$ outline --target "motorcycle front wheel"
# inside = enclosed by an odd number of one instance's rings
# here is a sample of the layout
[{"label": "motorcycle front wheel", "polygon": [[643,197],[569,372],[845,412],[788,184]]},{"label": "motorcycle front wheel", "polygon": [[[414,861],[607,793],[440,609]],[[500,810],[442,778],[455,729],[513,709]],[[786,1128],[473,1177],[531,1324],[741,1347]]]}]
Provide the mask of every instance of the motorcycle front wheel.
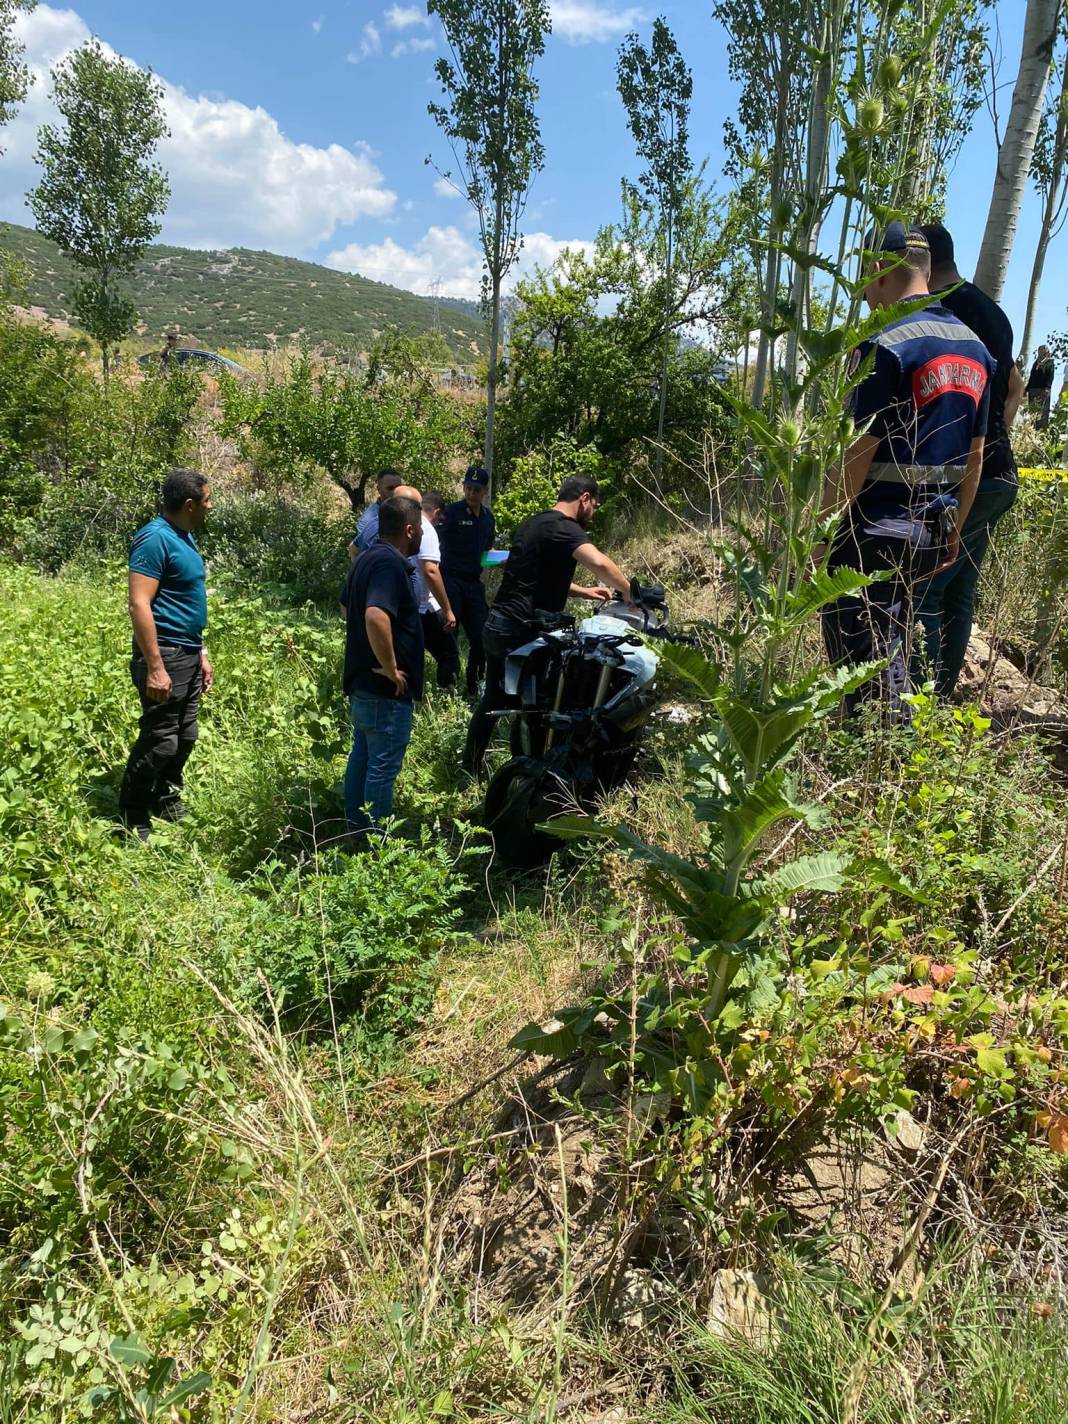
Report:
[{"label": "motorcycle front wheel", "polygon": [[544,864],[561,845],[561,841],[537,827],[566,810],[566,792],[557,776],[524,758],[509,761],[494,774],[487,788],[484,806],[484,823],[494,838],[497,854],[510,865],[523,869],[532,869]]}]

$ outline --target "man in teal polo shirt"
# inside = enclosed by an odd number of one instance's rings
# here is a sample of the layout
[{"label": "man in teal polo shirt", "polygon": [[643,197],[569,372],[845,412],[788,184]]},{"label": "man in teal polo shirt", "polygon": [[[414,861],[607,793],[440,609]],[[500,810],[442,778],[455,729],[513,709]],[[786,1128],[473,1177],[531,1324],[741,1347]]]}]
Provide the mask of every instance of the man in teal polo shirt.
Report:
[{"label": "man in teal polo shirt", "polygon": [[213,504],[207,477],[193,470],[175,469],[166,476],[161,490],[161,514],[135,533],[129,559],[129,607],[134,641],[131,675],[141,701],[140,732],[128,759],[120,793],[120,818],[128,830],[147,840],[153,817],[177,821],[184,813],[181,797],[184,767],[198,736],[197,718],[201,693],[210,690],[214,674],[202,640],[207,618],[205,567],[193,534],[202,527]]}]

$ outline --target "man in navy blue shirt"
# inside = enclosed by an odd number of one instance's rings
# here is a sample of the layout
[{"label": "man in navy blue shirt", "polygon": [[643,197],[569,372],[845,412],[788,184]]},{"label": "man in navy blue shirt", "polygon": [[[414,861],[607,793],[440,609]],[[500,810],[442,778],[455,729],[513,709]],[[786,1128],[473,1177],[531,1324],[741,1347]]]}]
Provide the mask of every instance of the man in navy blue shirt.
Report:
[{"label": "man in navy blue shirt", "polygon": [[470,466],[464,476],[464,499],[448,505],[437,529],[441,553],[441,570],[449,602],[458,624],[466,634],[469,647],[465,681],[468,694],[475,695],[485,667],[483,635],[488,609],[482,578],[482,556],[492,548],[495,535],[495,520],[491,511],[483,505],[490,479],[486,470],[478,466]]},{"label": "man in navy blue shirt", "polygon": [[424,643],[417,598],[412,586],[410,559],[420,551],[423,513],[415,500],[393,496],[380,506],[377,542],[353,563],[341,599],[347,615],[343,688],[350,702],[354,738],[345,778],[345,808],[349,829],[356,833],[377,832],[392,813],[394,787],[411,737],[415,702],[421,699],[423,687]]},{"label": "man in navy blue shirt", "polygon": [[207,618],[205,567],[193,534],[202,527],[213,505],[207,477],[193,470],[175,469],[166,476],[161,489],[161,514],[135,533],[129,558],[128,601],[134,640],[131,674],[142,708],[138,736],[129,756],[120,793],[120,818],[129,831],[147,840],[153,816],[176,821],[185,813],[181,798],[184,768],[197,739],[199,698],[212,687],[213,670],[202,640]]},{"label": "man in navy blue shirt", "polygon": [[368,506],[358,520],[356,530],[348,546],[350,559],[355,559],[359,553],[371,548],[377,540],[379,514],[382,503],[393,495],[402,484],[401,476],[391,469],[384,469],[376,476],[377,499]]},{"label": "man in navy blue shirt", "polygon": [[933,578],[917,594],[916,617],[924,629],[920,676],[932,675],[938,695],[948,698],[956,688],[972,629],[974,602],[981,568],[996,524],[1013,505],[1017,492],[1017,473],[1009,433],[1024,394],[1023,380],[1014,359],[1014,338],[1011,323],[1001,307],[976,285],[963,279],[956,267],[953,238],[944,226],[938,223],[923,226],[931,251],[932,269],[930,285],[940,302],[977,334],[998,365],[990,384],[990,405],[981,479],[966,523],[962,528],[960,552],[954,564]]},{"label": "man in navy blue shirt", "polygon": [[916,299],[916,309],[895,320],[857,350],[856,360],[869,368],[853,392],[853,420],[861,432],[824,485],[823,514],[843,509],[827,565],[830,570],[843,566],[890,577],[867,588],[860,596],[841,599],[824,611],[824,633],[829,655],[837,665],[886,659],[887,668],[848,702],[852,710],[860,696],[880,691],[897,720],[907,720],[910,712],[901,695],[909,691],[908,654],[913,586],[954,561],[981,472],[994,360],[976,335],[943,306],[929,299],[930,250],[923,232],[894,221],[884,233],[865,298],[873,310]]}]

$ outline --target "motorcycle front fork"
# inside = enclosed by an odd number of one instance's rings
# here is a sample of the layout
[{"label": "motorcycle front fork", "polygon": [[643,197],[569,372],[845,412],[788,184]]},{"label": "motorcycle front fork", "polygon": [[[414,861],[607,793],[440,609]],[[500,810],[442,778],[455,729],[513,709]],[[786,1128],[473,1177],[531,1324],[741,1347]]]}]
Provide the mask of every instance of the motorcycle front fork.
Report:
[{"label": "motorcycle front fork", "polygon": [[[608,691],[612,668],[607,663],[602,666],[591,710],[597,710],[604,704]],[[565,679],[565,668],[562,666],[558,679],[552,711],[558,713],[563,699]],[[544,751],[550,751],[555,741],[555,728],[550,724],[547,732]]]}]

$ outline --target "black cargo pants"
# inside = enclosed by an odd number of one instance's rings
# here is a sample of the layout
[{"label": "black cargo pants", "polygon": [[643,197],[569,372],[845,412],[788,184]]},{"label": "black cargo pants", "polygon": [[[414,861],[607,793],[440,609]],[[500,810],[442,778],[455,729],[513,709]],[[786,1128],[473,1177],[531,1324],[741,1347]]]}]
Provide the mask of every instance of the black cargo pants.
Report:
[{"label": "black cargo pants", "polygon": [[127,825],[146,825],[154,815],[174,820],[180,815],[184,768],[197,739],[199,702],[202,689],[201,650],[162,644],[159,651],[172,681],[171,697],[165,702],[152,701],[146,695],[147,663],[139,651],[131,660],[130,671],[142,705],[139,734],[129,756],[120,791],[120,815]]}]

